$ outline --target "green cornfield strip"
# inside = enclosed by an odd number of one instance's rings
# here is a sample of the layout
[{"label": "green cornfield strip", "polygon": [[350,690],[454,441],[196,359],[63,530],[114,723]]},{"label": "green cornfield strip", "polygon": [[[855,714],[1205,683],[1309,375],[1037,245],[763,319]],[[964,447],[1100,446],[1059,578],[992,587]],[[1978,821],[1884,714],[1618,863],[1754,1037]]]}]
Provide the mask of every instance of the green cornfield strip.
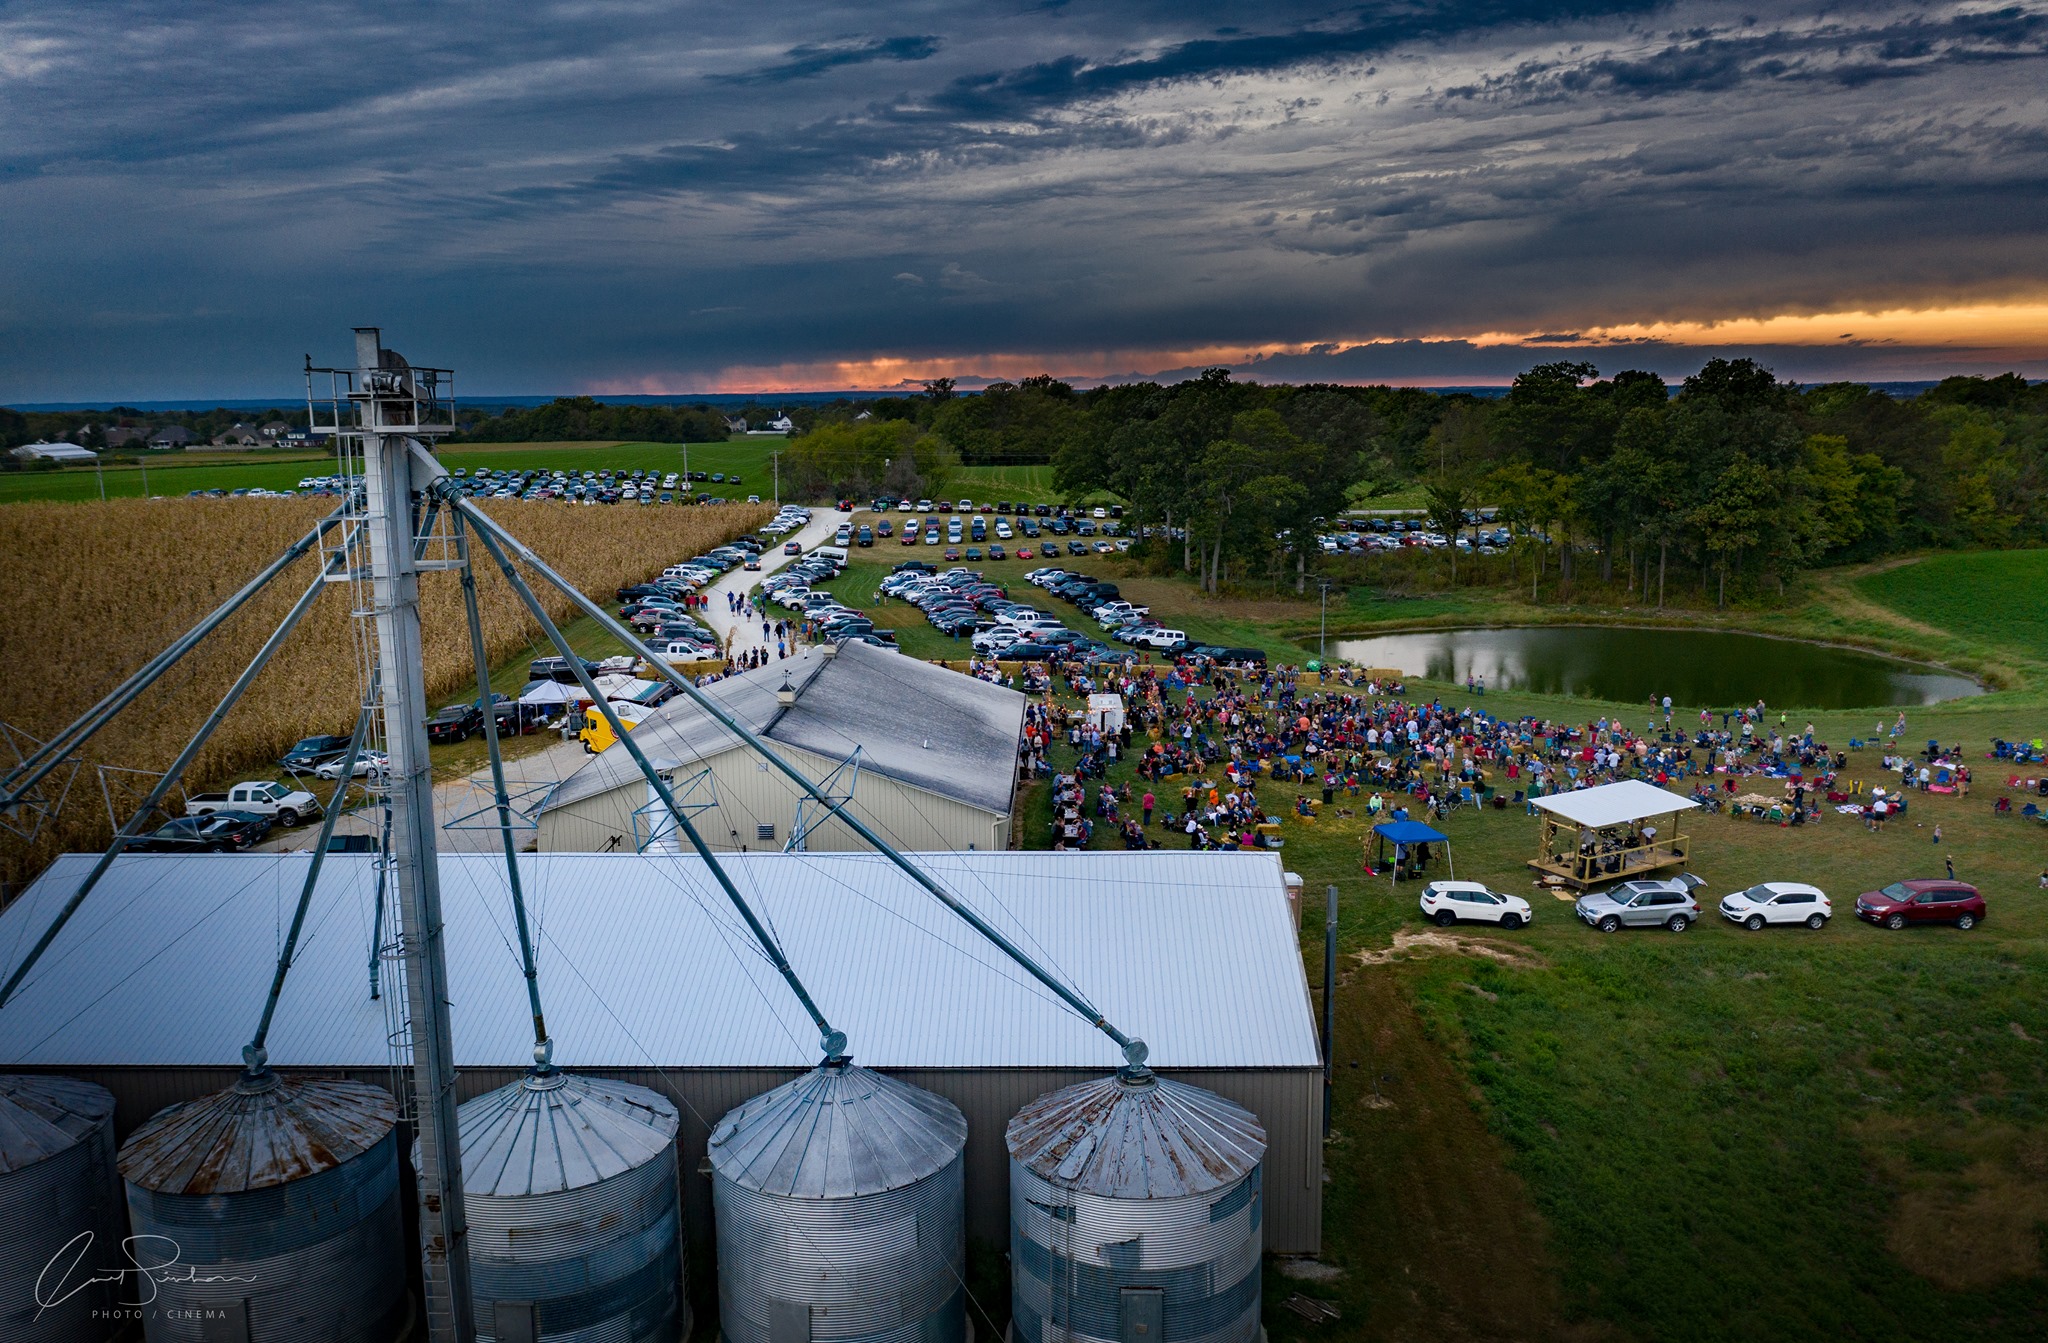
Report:
[{"label": "green cornfield strip", "polygon": [[2048,657],[2048,550],[1939,554],[1862,578],[1854,584],[1859,592],[1909,618],[1983,642],[2005,645],[2036,658]]}]

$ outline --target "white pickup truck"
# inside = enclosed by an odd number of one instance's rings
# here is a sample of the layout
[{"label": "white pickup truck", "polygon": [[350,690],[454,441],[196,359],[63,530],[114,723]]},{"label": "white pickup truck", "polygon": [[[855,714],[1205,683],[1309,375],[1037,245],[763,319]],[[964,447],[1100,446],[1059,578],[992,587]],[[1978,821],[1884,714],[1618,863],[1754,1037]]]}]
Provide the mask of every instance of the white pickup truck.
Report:
[{"label": "white pickup truck", "polygon": [[271,816],[280,827],[290,828],[322,815],[322,805],[312,793],[302,790],[291,790],[273,780],[237,784],[225,792],[197,794],[189,799],[186,810],[188,817],[223,811],[246,812]]}]

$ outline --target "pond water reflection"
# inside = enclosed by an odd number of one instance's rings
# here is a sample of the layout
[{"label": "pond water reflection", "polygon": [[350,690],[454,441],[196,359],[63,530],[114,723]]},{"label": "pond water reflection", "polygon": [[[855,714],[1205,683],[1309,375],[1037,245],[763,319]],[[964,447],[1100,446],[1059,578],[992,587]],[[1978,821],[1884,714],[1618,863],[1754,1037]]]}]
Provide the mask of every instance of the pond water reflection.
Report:
[{"label": "pond water reflection", "polygon": [[1725,631],[1555,626],[1432,631],[1333,641],[1333,654],[1361,666],[1397,668],[1410,675],[1457,682],[1480,676],[1489,689],[1513,689],[1633,702],[1669,695],[1676,704],[1696,708],[1754,703],[1760,697],[1770,706],[1828,709],[1886,705],[1920,705],[1985,693],[1977,682],[1951,672],[1848,649]]}]

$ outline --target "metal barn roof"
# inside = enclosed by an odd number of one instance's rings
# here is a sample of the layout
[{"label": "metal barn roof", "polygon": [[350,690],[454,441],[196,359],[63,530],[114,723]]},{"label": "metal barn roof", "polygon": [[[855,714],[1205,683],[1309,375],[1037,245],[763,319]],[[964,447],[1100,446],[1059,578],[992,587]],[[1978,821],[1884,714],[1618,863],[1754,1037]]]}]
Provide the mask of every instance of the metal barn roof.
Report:
[{"label": "metal barn roof", "polygon": [[[1081,989],[1114,1022],[1151,1043],[1153,1063],[1166,1068],[1308,1068],[1319,1060],[1304,971],[1276,854],[1180,852],[931,853],[912,860]],[[808,1067],[818,1062],[817,1034],[694,855],[522,854],[521,872],[536,924],[542,990],[558,1064],[568,1067]],[[310,854],[123,855],[0,1016],[0,1065],[235,1065],[255,1023]],[[759,909],[859,1062],[877,1067],[1114,1067],[1116,1048],[895,868],[872,854],[726,855],[735,884]],[[328,854],[300,950],[267,1043],[275,1067],[368,1067],[388,1064],[389,1001],[370,1000],[367,967],[375,882],[371,855]],[[532,1036],[501,856],[440,855],[456,1057],[461,1066],[525,1066]],[[64,856],[0,916],[0,968],[11,968],[95,859]]]},{"label": "metal barn roof", "polygon": [[[817,649],[712,683],[704,691],[738,721],[767,739],[832,759],[844,759],[860,746],[863,769],[1000,814],[1010,811],[1025,698],[1018,692],[853,640],[829,660]],[[650,755],[687,765],[740,747],[739,739],[687,696],[677,696],[632,729],[634,740]],[[561,807],[624,786],[641,787],[641,776],[625,750],[614,746],[563,781],[543,804],[543,810]],[[796,693],[796,704],[784,710],[775,694],[786,678]]]}]

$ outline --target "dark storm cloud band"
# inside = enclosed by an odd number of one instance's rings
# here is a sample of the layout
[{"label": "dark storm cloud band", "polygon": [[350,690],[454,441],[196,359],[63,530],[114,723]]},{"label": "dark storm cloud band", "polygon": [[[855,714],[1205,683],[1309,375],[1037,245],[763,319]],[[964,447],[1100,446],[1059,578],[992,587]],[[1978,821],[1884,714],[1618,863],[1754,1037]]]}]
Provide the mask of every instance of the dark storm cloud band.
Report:
[{"label": "dark storm cloud band", "polygon": [[1306,347],[1302,377],[1439,364],[1447,377],[1502,355],[1423,337],[1486,331],[1573,332],[1657,321],[1952,305],[2048,296],[2048,4],[1880,3],[1858,10],[1682,3],[1268,5],[1217,17],[1165,0],[966,10],[935,0],[822,1],[798,14],[606,0],[515,7],[354,3],[61,5],[42,0],[0,8],[0,199],[11,244],[0,257],[0,397],[274,390],[299,353],[355,321],[377,320],[494,390],[719,378],[721,370],[1003,352],[1062,369],[1156,368],[1100,352]]}]

